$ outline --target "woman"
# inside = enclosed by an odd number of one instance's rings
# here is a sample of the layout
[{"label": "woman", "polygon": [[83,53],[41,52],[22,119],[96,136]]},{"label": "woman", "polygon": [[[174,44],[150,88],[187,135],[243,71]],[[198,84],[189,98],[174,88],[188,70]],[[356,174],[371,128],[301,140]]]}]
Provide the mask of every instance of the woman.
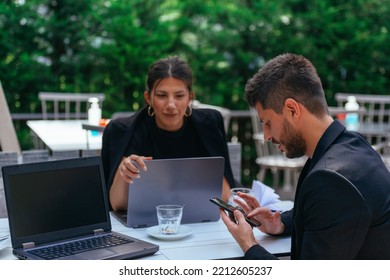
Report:
[{"label": "woman", "polygon": [[133,183],[139,176],[138,168],[147,169],[144,160],[168,158],[223,156],[225,160],[225,169],[222,190],[222,197],[226,202],[230,195],[230,189],[235,186],[229,159],[225,133],[222,116],[218,111],[209,109],[191,109],[191,102],[194,98],[192,87],[193,79],[191,70],[185,62],[177,57],[170,57],[156,61],[150,66],[146,82],[146,88],[144,95],[147,106],[130,117],[112,120],[105,129],[103,137],[102,156],[106,181],[109,191],[110,204],[113,210],[127,209],[128,193],[128,185]]}]

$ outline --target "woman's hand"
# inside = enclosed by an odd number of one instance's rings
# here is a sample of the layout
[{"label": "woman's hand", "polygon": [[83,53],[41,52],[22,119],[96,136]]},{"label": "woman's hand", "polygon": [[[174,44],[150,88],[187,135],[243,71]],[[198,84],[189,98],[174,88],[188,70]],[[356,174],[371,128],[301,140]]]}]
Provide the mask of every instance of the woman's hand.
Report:
[{"label": "woman's hand", "polygon": [[123,158],[118,168],[120,175],[124,182],[131,184],[134,182],[134,178],[135,179],[141,178],[139,172],[141,168],[145,172],[147,169],[147,167],[144,161],[147,160],[152,160],[152,157],[148,157],[140,156],[132,154],[128,157]]}]

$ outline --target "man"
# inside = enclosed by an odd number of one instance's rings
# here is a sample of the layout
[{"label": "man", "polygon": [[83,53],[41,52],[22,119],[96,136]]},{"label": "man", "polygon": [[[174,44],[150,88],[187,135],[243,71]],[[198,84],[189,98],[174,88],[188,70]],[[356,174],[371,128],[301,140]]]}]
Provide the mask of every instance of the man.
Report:
[{"label": "man", "polygon": [[[256,108],[264,130],[265,141],[271,141],[290,158],[306,155],[308,159],[301,173],[297,186],[293,210],[282,213],[273,213],[266,208],[262,208],[256,199],[244,194],[239,195],[246,201],[240,205],[249,216],[261,221],[260,231],[274,235],[284,235],[291,234],[291,259],[390,259],[390,174],[379,156],[359,133],[347,131],[345,127],[329,115],[322,85],[314,67],[311,62],[301,56],[293,54],[283,54],[269,61],[246,85],[246,95],[249,105]],[[242,213],[236,210],[234,214],[236,221],[231,220],[221,209],[221,216],[225,224],[244,252],[247,259],[269,259],[276,258],[257,243],[251,227],[245,220]]]}]

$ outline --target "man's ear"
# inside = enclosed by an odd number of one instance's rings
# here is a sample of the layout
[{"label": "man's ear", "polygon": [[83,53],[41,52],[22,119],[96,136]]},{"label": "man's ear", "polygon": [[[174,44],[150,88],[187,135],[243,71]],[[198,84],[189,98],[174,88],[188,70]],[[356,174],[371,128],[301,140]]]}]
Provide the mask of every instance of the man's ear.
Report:
[{"label": "man's ear", "polygon": [[296,118],[300,116],[301,112],[300,104],[292,98],[287,98],[285,101],[284,105],[284,109],[283,109],[286,116],[290,118]]}]

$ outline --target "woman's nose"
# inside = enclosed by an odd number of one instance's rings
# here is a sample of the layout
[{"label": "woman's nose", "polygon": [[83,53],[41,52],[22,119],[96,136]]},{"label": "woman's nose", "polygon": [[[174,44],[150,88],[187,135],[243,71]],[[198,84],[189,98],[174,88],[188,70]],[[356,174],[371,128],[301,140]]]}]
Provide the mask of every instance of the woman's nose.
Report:
[{"label": "woman's nose", "polygon": [[168,98],[168,107],[175,107],[175,99],[173,97],[169,97],[171,98]]}]

